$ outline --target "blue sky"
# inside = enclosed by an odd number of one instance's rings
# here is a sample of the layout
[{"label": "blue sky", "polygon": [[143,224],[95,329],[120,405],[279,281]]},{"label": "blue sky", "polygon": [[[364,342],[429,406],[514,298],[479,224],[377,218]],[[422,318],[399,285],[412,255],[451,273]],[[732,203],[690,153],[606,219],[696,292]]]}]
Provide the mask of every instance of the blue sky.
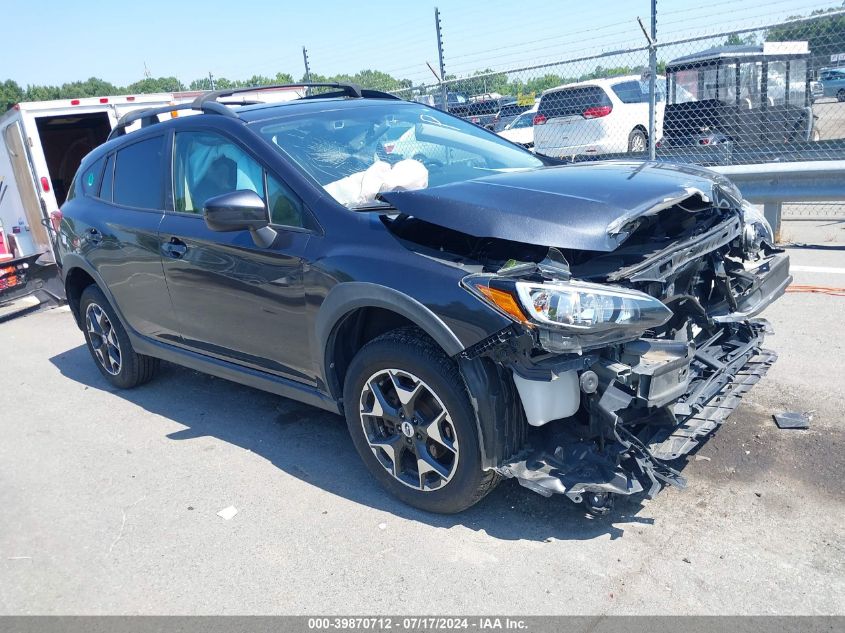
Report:
[{"label": "blue sky", "polygon": [[[541,2],[438,0],[344,2],[340,0],[247,0],[229,1],[144,0],[138,3],[52,0],[12,0],[3,13],[4,64],[0,64],[0,79],[11,78],[21,84],[56,84],[96,76],[122,86],[143,77],[145,63],[153,76],[175,75],[186,83],[209,72],[232,79],[286,71],[299,78],[303,71],[301,47],[307,45],[312,71],[323,74],[352,73],[365,68],[384,70],[419,83],[434,79],[424,62],[438,66],[433,14],[435,4],[441,9],[447,72],[462,76],[480,68],[504,69],[644,44],[635,17],[648,21],[650,0],[545,0]],[[705,34],[751,26],[842,4],[841,0],[658,0],[659,39]]]}]

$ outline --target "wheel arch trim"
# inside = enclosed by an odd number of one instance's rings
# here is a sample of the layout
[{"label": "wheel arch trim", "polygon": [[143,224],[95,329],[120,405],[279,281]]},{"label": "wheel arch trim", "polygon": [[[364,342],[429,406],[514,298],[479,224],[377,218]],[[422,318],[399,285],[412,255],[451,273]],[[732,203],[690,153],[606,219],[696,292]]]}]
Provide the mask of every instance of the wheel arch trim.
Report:
[{"label": "wheel arch trim", "polygon": [[[129,328],[125,319],[110,290],[97,272],[86,259],[74,253],[67,253],[63,255],[62,268],[62,283],[67,295],[67,280],[72,270],[79,269],[86,273],[103,293],[120,320],[121,324],[128,333],[133,331]],[[82,327],[79,315],[73,314],[80,328]],[[69,295],[67,300],[70,302]]]},{"label": "wheel arch trim", "polygon": [[415,299],[397,290],[377,284],[365,282],[344,282],[334,286],[329,292],[318,311],[314,324],[313,350],[319,376],[330,391],[334,389],[328,373],[332,362],[330,355],[333,349],[333,336],[337,328],[348,314],[360,308],[379,308],[391,311],[407,319],[422,329],[451,357],[461,352],[465,347],[455,334],[441,318],[427,307]]}]

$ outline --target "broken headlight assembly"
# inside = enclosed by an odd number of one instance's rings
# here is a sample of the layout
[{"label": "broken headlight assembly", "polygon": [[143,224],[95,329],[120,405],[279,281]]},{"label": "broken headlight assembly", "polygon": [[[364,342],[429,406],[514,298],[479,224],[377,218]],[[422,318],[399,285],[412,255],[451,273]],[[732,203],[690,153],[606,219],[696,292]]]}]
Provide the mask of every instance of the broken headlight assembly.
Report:
[{"label": "broken headlight assembly", "polygon": [[585,349],[635,339],[648,329],[659,327],[671,318],[672,311],[658,300],[644,293],[626,288],[575,281],[558,281],[543,283],[510,280],[484,275],[472,275],[464,279],[464,284],[478,297],[515,320],[537,328],[542,346],[548,351],[558,353],[579,353]]},{"label": "broken headlight assembly", "polygon": [[749,202],[745,201],[742,204],[742,211],[743,225],[742,244],[744,252],[752,254],[757,254],[760,250],[763,242],[770,244],[774,244],[774,234],[771,226],[768,221],[760,210]]}]

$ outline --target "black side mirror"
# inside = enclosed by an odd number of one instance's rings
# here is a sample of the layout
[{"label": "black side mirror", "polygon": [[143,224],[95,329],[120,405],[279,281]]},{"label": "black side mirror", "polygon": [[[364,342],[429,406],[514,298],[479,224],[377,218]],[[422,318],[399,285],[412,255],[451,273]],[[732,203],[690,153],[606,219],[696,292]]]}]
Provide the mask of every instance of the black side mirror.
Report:
[{"label": "black side mirror", "polygon": [[277,234],[269,225],[270,221],[268,209],[263,199],[252,190],[238,190],[209,198],[205,203],[203,211],[206,224],[210,230],[218,232],[228,232],[248,230],[257,246],[267,248],[272,244]]}]

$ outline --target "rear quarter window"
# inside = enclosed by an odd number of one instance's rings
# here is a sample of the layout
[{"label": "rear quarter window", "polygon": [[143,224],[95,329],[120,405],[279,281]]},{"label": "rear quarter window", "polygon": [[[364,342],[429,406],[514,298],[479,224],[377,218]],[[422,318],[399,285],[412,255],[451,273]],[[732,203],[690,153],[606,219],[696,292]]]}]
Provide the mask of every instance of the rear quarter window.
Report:
[{"label": "rear quarter window", "polygon": [[158,136],[129,145],[116,152],[113,186],[113,200],[115,204],[129,207],[145,209],[163,209],[163,166],[164,136]]},{"label": "rear quarter window", "polygon": [[586,87],[570,88],[548,93],[542,97],[538,110],[538,114],[542,114],[547,118],[580,115],[587,109],[593,107],[613,105],[603,89],[598,86],[584,86]]},{"label": "rear quarter window", "polygon": [[102,177],[103,169],[105,162],[105,156],[84,167],[77,176],[77,185],[79,189],[79,193],[83,195],[97,196],[98,195]]},{"label": "rear quarter window", "polygon": [[612,90],[621,101],[626,104],[635,103],[647,103],[649,99],[649,86],[648,82],[632,81],[627,81],[613,85]]}]

